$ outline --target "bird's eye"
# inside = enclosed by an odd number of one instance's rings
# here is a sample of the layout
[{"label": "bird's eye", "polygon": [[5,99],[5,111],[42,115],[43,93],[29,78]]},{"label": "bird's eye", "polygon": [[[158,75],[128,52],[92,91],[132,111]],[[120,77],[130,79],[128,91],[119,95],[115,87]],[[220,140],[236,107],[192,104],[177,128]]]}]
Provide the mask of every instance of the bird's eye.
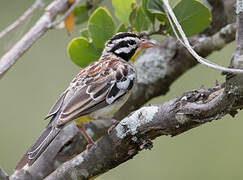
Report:
[{"label": "bird's eye", "polygon": [[133,45],[137,43],[133,40],[129,40],[128,43],[129,45]]}]

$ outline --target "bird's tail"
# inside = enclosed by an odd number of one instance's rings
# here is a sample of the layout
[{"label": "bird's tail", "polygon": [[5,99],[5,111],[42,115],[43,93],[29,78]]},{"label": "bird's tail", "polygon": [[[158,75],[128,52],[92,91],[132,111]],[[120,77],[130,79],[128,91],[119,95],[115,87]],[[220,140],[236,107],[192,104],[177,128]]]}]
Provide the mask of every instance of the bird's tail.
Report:
[{"label": "bird's tail", "polygon": [[36,160],[45,150],[52,141],[58,134],[62,128],[56,127],[47,126],[47,127],[40,136],[35,142],[29,150],[24,155],[18,163],[15,169],[15,170],[19,170],[23,168],[24,166],[28,164],[29,166],[33,164]]}]

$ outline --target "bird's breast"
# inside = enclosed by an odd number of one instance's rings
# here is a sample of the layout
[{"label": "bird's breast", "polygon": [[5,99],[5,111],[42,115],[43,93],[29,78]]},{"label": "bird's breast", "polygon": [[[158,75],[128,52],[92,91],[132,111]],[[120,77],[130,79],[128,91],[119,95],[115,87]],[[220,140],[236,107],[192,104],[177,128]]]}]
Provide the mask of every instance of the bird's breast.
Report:
[{"label": "bird's breast", "polygon": [[127,100],[129,97],[131,93],[131,91],[130,91],[118,99],[113,103],[92,113],[90,115],[91,118],[94,119],[103,118],[101,117],[107,118],[111,118],[114,113],[116,113]]}]

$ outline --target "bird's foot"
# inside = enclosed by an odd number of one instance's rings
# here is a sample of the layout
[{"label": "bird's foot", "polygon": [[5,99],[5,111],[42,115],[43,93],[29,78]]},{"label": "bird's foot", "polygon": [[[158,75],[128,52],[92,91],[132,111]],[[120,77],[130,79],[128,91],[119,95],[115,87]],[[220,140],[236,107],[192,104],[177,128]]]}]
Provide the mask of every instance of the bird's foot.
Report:
[{"label": "bird's foot", "polygon": [[87,133],[83,127],[81,126],[83,125],[77,125],[78,128],[81,132],[85,138],[88,143],[88,145],[86,147],[87,150],[89,150],[95,142],[93,140]]}]

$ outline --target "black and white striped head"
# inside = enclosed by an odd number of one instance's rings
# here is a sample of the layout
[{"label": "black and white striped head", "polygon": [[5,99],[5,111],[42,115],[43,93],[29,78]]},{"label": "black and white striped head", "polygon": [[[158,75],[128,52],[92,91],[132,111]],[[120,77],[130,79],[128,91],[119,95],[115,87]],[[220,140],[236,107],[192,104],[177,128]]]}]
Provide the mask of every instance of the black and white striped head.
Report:
[{"label": "black and white striped head", "polygon": [[[136,34],[124,32],[120,33],[118,33],[108,40],[108,41],[105,46],[104,52],[102,53],[111,53],[123,59],[124,60],[129,61],[135,53],[138,48],[148,48],[148,46],[145,46],[143,45],[146,43],[148,45],[148,43],[146,40],[139,38]],[[149,47],[151,47],[151,42],[150,45]]]}]

